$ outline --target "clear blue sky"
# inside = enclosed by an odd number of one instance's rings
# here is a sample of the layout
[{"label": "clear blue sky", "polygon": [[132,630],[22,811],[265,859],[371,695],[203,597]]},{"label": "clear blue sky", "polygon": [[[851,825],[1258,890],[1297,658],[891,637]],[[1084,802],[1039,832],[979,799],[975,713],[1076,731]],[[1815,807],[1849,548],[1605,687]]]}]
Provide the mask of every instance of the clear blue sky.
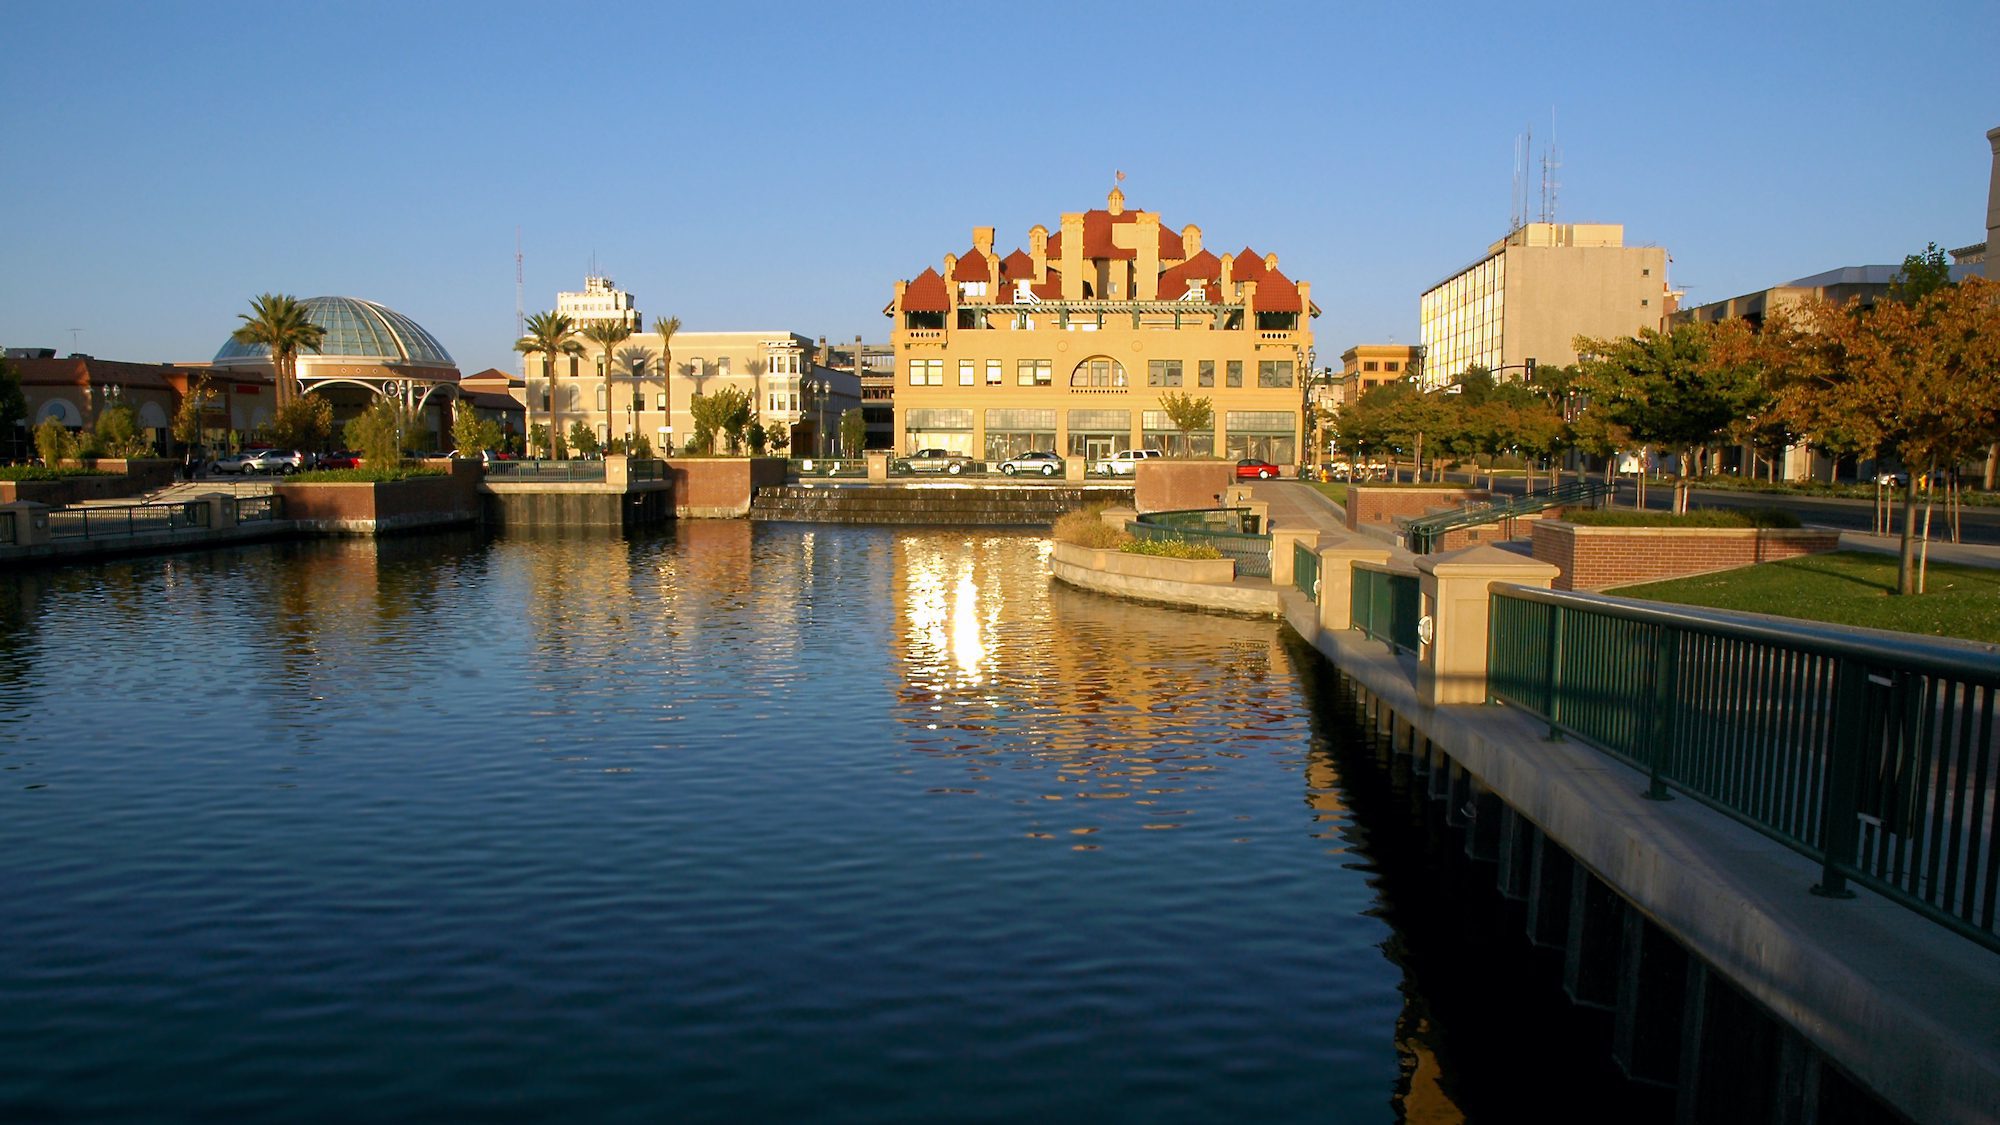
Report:
[{"label": "clear blue sky", "polygon": [[1516,135],[1531,125],[1540,145],[1553,112],[1562,151],[1559,220],[1623,222],[1629,242],[1665,245],[1690,302],[1719,299],[1839,265],[1896,261],[1934,240],[1948,247],[1981,240],[1990,157],[1983,131],[2000,123],[2000,3],[1455,5],[1083,3],[612,6],[413,3],[112,4],[81,1],[10,5],[0,90],[0,345],[78,348],[104,358],[163,361],[210,358],[257,292],[357,295],[390,305],[430,328],[466,370],[513,368],[515,227],[521,228],[529,312],[580,286],[593,258],[652,315],[676,314],[693,329],[785,328],[816,336],[885,338],[892,284],[968,246],[973,225],[995,225],[1003,251],[1064,211],[1098,207],[1120,168],[1129,205],[1202,227],[1211,249],[1275,251],[1289,275],[1313,282],[1322,361],[1355,342],[1415,342],[1418,294],[1506,231]]}]

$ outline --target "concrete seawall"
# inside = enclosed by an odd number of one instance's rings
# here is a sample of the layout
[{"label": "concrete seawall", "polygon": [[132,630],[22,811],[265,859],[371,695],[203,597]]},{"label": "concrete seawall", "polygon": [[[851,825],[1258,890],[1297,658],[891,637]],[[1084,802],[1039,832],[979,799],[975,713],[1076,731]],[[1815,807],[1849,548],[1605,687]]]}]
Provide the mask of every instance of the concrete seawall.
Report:
[{"label": "concrete seawall", "polygon": [[[1418,697],[1415,661],[1349,630],[1321,630],[1318,609],[1301,593],[1283,594],[1287,622],[1372,701],[1398,739],[1464,773],[1471,808],[1487,797],[1529,823],[1595,881],[1765,1011],[1853,1080],[1914,1121],[1969,1124],[1994,1122],[2000,1095],[2000,971],[1993,954],[1890,901],[1863,891],[1852,900],[1821,899],[1808,891],[1819,878],[1819,865],[1691,798],[1658,803],[1644,798],[1644,776],[1585,745],[1546,739],[1546,725],[1517,711],[1494,705],[1430,706]],[[1570,963],[1596,955],[1624,956],[1613,921],[1610,953],[1589,950],[1586,935],[1602,923],[1581,915],[1585,883],[1569,899]],[[1683,1059],[1679,1079],[1689,1100],[1701,1076]],[[1691,1009],[1683,988],[1678,1010],[1654,1015],[1679,1022]]]}]

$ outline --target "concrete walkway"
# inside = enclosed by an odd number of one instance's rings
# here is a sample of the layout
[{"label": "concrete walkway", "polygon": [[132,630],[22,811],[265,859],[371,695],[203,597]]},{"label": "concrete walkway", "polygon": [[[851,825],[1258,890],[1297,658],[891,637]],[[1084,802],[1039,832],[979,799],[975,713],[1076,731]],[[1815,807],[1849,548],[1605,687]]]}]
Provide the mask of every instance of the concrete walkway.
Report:
[{"label": "concrete walkway", "polygon": [[[2000,568],[2000,546],[1933,541],[1928,546],[1928,557],[1930,561],[1982,567]],[[1858,532],[1842,532],[1839,542],[1840,548],[1847,550],[1895,555],[1900,553],[1900,538],[1893,536],[1881,536]]]},{"label": "concrete walkway", "polygon": [[1270,523],[1273,528],[1311,527],[1321,531],[1321,546],[1352,540],[1367,540],[1370,545],[1389,550],[1391,563],[1412,563],[1416,556],[1401,546],[1387,527],[1352,531],[1347,528],[1343,507],[1306,482],[1274,480],[1251,482],[1251,498],[1269,505]]}]

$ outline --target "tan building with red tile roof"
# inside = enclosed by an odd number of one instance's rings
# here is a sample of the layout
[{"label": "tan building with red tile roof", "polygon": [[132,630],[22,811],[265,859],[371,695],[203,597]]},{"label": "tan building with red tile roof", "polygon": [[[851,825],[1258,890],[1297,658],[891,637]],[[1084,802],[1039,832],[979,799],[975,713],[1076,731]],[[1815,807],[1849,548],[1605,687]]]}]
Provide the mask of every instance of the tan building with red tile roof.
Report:
[{"label": "tan building with red tile roof", "polygon": [[[993,227],[974,228],[971,248],[898,284],[889,307],[896,364],[895,424],[897,449],[945,448],[994,462],[1032,449],[1094,463],[1133,447],[1295,464],[1299,458],[1303,392],[1313,353],[1310,288],[1280,271],[1277,256],[1248,249],[1220,256],[1204,249],[1199,227],[1169,228],[1155,212],[1126,210],[1123,192],[1114,188],[1104,209],[1062,215],[1057,231],[1031,227],[1026,249],[996,254]],[[1173,392],[1211,400],[1214,427],[1186,442],[1167,418],[1160,399]]]}]

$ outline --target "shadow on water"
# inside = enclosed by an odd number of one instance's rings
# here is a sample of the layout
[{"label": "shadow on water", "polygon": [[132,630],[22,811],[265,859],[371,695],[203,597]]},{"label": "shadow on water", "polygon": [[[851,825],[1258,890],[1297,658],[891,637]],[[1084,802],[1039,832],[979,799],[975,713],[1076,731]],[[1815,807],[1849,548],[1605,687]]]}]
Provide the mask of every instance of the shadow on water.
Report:
[{"label": "shadow on water", "polygon": [[1666,1122],[1673,1119],[1673,1093],[1626,1079],[1610,1057],[1611,1015],[1571,1004],[1561,988],[1562,952],[1532,947],[1525,935],[1523,908],[1496,893],[1493,863],[1467,859],[1460,835],[1445,823],[1443,807],[1425,797],[1420,779],[1378,757],[1382,738],[1359,719],[1354,690],[1318,652],[1287,630],[1285,637],[1312,709],[1315,792],[1337,784],[1349,814],[1340,831],[1365,860],[1380,901],[1375,915],[1393,927],[1383,953],[1403,971],[1405,1005],[1395,1028],[1402,1077],[1392,1102],[1399,1122]]}]

